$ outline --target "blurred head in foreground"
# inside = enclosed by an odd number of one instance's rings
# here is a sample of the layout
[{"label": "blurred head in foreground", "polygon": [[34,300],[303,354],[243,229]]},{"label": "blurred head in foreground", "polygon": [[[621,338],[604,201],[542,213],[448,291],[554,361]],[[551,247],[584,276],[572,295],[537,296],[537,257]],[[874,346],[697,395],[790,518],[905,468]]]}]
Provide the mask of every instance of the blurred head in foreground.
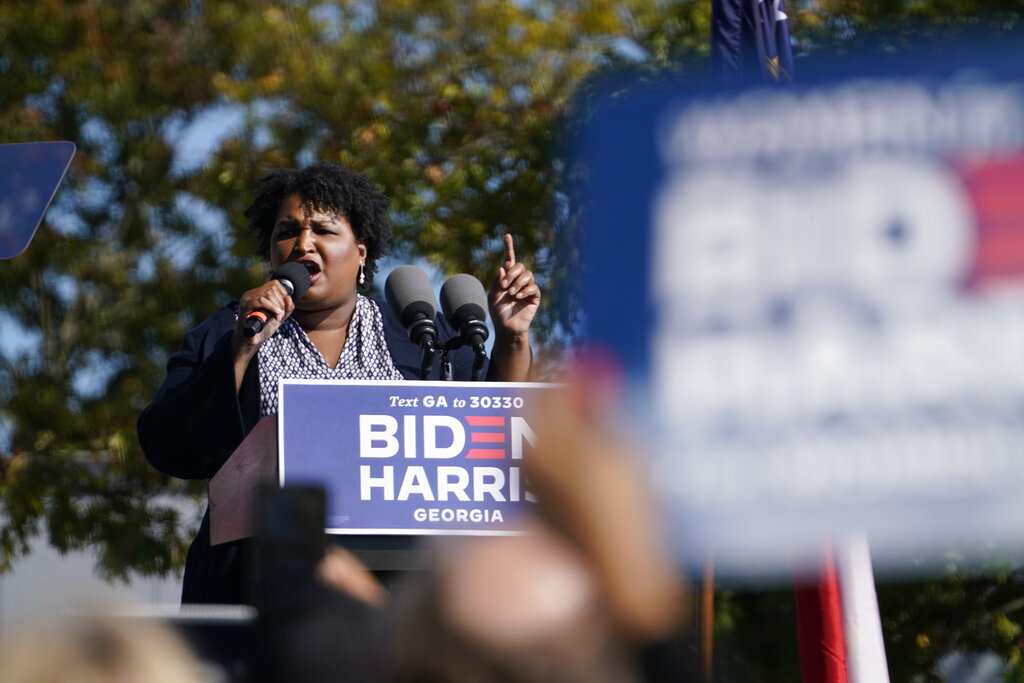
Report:
[{"label": "blurred head in foreground", "polygon": [[617,683],[637,680],[624,644],[599,599],[599,590],[586,561],[569,543],[539,524],[529,535],[518,537],[491,537],[445,547],[444,560],[428,581],[408,591],[395,640],[395,682],[487,682],[520,683],[559,681],[563,683]]},{"label": "blurred head in foreground", "polygon": [[688,604],[689,590],[665,544],[661,521],[651,494],[648,474],[637,457],[636,443],[618,429],[620,386],[613,365],[596,357],[582,357],[566,377],[561,388],[543,394],[532,407],[537,427],[536,447],[522,463],[537,499],[539,517],[522,536],[478,537],[439,547],[441,560],[417,589],[410,589],[398,611],[394,663],[397,683],[522,683],[561,682],[614,683],[640,680],[640,672],[668,672],[671,680],[687,680],[689,664],[660,646],[676,642]]},{"label": "blurred head in foreground", "polygon": [[207,680],[201,664],[184,642],[170,629],[156,622],[138,619],[119,619],[96,616],[74,616],[38,624],[7,640],[0,650],[0,680],[4,683],[203,683]]}]

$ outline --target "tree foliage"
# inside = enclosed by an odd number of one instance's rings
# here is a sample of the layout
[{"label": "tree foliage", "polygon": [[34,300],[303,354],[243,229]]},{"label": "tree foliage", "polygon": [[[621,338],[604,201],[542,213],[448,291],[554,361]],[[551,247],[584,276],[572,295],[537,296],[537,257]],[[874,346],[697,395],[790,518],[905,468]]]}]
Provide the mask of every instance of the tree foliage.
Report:
[{"label": "tree foliage", "polygon": [[[266,169],[331,159],[367,173],[391,198],[397,256],[426,256],[445,272],[466,271],[489,278],[498,259],[503,231],[515,234],[519,251],[554,295],[549,278],[561,163],[556,132],[578,82],[595,69],[621,59],[625,46],[658,63],[669,59],[672,46],[702,43],[707,3],[662,6],[655,0],[509,3],[496,1],[276,2],[245,0],[195,2],[84,0],[74,3],[28,0],[8,3],[0,19],[0,141],[69,140],[79,145],[72,169],[29,250],[0,267],[0,301],[7,349],[0,359],[0,389],[5,429],[0,457],[0,566],[8,567],[40,530],[58,550],[95,546],[104,574],[164,573],[180,566],[190,530],[172,500],[189,487],[159,476],[145,464],[134,436],[134,420],[161,381],[163,364],[189,327],[266,276],[263,265],[243,231],[242,211]],[[216,113],[240,122],[218,138],[210,156],[190,159],[189,134],[219,128]],[[541,336],[552,327],[550,316],[539,325]]]},{"label": "tree foliage", "polygon": [[[643,80],[702,66],[709,35],[710,0],[345,0],[330,3],[311,0],[133,0],[9,0],[0,14],[0,142],[71,140],[79,146],[72,168],[31,247],[20,257],[0,263],[0,318],[4,341],[0,364],[0,569],[7,570],[39,532],[58,550],[96,548],[103,575],[164,574],[180,568],[194,522],[175,501],[198,488],[157,475],[145,462],[135,438],[134,420],[162,380],[164,363],[188,328],[265,277],[264,266],[244,232],[243,210],[265,170],[325,158],[366,172],[391,198],[397,257],[427,257],[443,271],[492,276],[505,230],[515,234],[519,251],[547,289],[540,338],[555,329],[557,283],[566,266],[554,260],[567,183],[561,133],[582,85],[596,73],[619,68]],[[930,646],[916,636],[889,642],[908,671],[930,671],[941,652],[959,648],[994,648],[1019,666],[1018,605],[1003,594],[1020,579],[1011,572],[976,579],[956,575],[913,591],[882,592],[889,635],[920,629]],[[790,3],[798,61],[825,51],[840,52],[896,27],[879,49],[902,49],[921,37],[949,42],[968,29],[1008,30],[1022,21],[1018,0],[917,2],[897,0],[822,0]],[[757,648],[742,643],[769,612],[788,609],[775,592],[770,597],[726,597],[718,627],[749,660],[792,672],[793,658],[758,659]],[[979,614],[978,629],[933,631],[926,625]],[[195,156],[194,137],[213,139],[212,152]],[[929,614],[921,595],[951,611]]]}]

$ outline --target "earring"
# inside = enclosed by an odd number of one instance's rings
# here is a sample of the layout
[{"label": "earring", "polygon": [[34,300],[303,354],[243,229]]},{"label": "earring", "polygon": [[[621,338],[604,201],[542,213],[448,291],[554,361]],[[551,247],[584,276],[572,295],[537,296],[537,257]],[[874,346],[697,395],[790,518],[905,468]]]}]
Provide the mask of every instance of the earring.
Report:
[{"label": "earring", "polygon": [[358,283],[361,286],[365,284],[364,264],[360,263]]}]

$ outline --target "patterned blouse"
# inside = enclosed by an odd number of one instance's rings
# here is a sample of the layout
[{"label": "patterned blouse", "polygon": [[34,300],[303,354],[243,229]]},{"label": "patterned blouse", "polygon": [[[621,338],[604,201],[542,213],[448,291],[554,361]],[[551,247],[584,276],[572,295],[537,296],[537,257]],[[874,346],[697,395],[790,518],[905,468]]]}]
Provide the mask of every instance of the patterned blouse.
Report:
[{"label": "patterned blouse", "polygon": [[278,381],[282,379],[350,379],[403,380],[404,378],[395,365],[385,341],[382,314],[375,301],[357,294],[356,309],[351,320],[346,341],[337,365],[331,368],[301,326],[291,317],[287,318],[274,335],[258,349],[260,388],[260,416],[272,415],[278,413]]}]

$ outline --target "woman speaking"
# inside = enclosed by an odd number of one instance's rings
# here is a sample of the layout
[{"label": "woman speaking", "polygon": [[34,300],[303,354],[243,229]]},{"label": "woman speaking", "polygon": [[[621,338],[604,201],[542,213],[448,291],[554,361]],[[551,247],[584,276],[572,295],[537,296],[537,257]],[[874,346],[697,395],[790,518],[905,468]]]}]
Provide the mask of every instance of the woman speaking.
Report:
[{"label": "woman speaking", "polygon": [[[371,280],[390,236],[386,197],[365,176],[331,163],[318,163],[301,170],[277,170],[265,177],[254,203],[244,212],[272,269],[298,262],[310,273],[309,289],[295,302],[283,283],[276,278],[248,291],[186,334],[181,349],[168,360],[168,373],[153,402],[143,410],[138,423],[139,440],[149,462],[162,473],[185,479],[210,479],[261,417],[276,414],[278,379],[362,379],[395,380],[419,378],[421,353],[394,315],[357,291]],[[488,297],[495,335],[488,380],[526,381],[532,364],[528,331],[542,296],[531,272],[515,260],[511,235],[505,235],[505,256]],[[186,559],[182,601],[188,603],[245,603],[251,543],[245,540],[210,546],[208,509]],[[454,379],[469,379],[474,356],[467,347],[450,355]],[[247,336],[245,322],[255,312],[267,319],[260,332]],[[442,317],[436,323],[443,336],[455,335]]]}]

